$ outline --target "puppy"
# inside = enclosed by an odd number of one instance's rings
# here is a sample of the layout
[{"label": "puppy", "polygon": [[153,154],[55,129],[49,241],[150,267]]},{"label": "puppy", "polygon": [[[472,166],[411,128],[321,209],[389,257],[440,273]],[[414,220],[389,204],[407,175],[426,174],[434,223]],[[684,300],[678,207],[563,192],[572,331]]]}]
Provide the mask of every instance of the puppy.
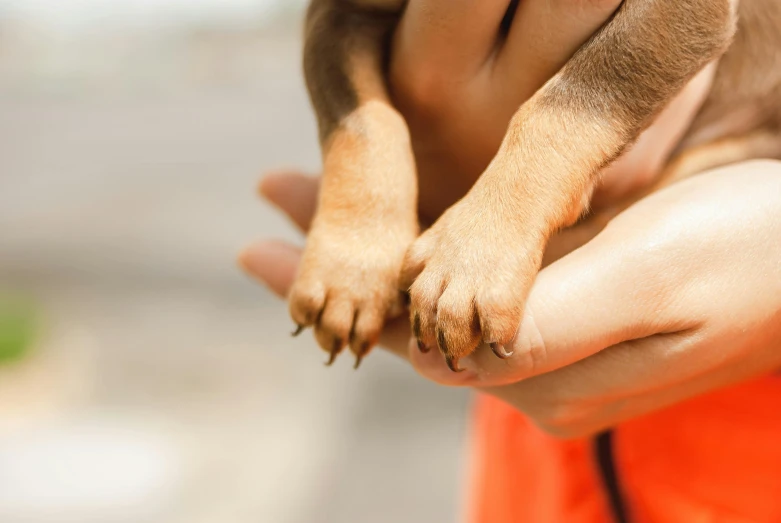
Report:
[{"label": "puppy", "polygon": [[[390,101],[384,73],[390,39],[407,1],[403,0],[312,0],[307,14],[304,68],[307,85],[316,114],[323,157],[323,178],[318,208],[289,300],[290,314],[300,329],[312,325],[319,345],[330,354],[329,365],[347,345],[356,356],[356,367],[378,339],[385,319],[402,314],[408,296],[412,329],[422,351],[438,346],[452,371],[460,371],[459,361],[483,344],[505,359],[522,317],[525,300],[553,234],[575,223],[585,212],[601,171],[622,153],[693,76],[711,62],[720,61],[709,96],[661,178],[661,185],[719,165],[756,157],[781,158],[781,2],[771,0],[697,0],[625,0],[611,19],[514,115],[497,155],[469,191],[418,238],[418,183],[408,128]],[[598,232],[610,217],[598,217],[570,243],[583,243]],[[518,3],[508,1],[508,19]]]}]

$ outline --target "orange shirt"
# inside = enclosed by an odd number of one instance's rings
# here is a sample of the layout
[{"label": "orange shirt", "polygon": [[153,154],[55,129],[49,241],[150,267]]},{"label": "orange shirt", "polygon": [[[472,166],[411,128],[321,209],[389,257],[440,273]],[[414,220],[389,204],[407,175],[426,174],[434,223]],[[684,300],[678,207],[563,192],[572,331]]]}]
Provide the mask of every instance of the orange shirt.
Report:
[{"label": "orange shirt", "polygon": [[[625,511],[624,520],[633,523],[781,523],[781,376],[772,376],[702,396],[620,425],[612,430],[610,439],[559,440],[542,432],[521,414],[494,398],[480,397],[475,414],[473,475],[470,493],[473,497],[469,523],[600,523],[618,521],[616,511]],[[615,471],[615,488],[608,488],[605,475]]]}]

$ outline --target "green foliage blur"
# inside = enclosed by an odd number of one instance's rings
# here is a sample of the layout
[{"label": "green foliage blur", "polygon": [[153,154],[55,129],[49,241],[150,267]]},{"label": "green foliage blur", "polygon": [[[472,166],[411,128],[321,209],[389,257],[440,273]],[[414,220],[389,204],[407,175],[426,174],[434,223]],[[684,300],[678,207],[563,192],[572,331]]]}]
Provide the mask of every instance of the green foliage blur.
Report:
[{"label": "green foliage blur", "polygon": [[35,309],[30,301],[20,298],[0,294],[0,365],[16,361],[24,357],[33,345],[36,328],[36,318]]}]

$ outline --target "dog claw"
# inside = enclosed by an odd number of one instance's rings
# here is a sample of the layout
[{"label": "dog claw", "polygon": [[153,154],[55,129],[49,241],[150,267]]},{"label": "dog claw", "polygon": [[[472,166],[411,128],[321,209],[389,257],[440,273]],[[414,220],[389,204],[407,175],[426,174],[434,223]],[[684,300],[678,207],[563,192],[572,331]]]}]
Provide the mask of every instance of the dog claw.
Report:
[{"label": "dog claw", "polygon": [[411,303],[411,299],[408,291],[400,291],[401,297],[401,302],[405,308],[409,307]]},{"label": "dog claw", "polygon": [[450,352],[446,341],[444,332],[441,330],[437,330],[437,343],[440,350],[443,354],[447,354]]},{"label": "dog claw", "polygon": [[452,372],[457,373],[463,372],[467,369],[460,368],[458,364],[459,363],[458,359],[453,358],[449,356],[446,356],[446,361],[448,366]]},{"label": "dog claw", "polygon": [[297,325],[297,327],[291,334],[292,337],[296,337],[300,335],[305,329],[306,327],[303,325]]},{"label": "dog claw", "polygon": [[370,344],[366,343],[361,347],[361,351],[360,353],[356,355],[356,360],[354,365],[354,369],[357,370],[360,366],[363,360],[363,359],[368,352],[369,350],[369,345]]},{"label": "dog claw", "polygon": [[444,333],[441,329],[437,333],[437,340],[440,351],[444,354],[448,366],[452,372],[457,373],[462,372],[466,369],[460,368],[458,364],[459,360],[449,355],[449,349],[447,345]]},{"label": "dog claw", "polygon": [[413,320],[412,330],[417,342],[417,346],[421,353],[428,353],[430,349],[421,341],[421,323],[419,314],[415,313]]},{"label": "dog claw", "polygon": [[335,361],[337,356],[341,350],[342,346],[342,342],[341,339],[335,339],[333,345],[328,362],[327,361],[326,366],[332,366]]},{"label": "dog claw", "polygon": [[419,314],[415,313],[412,324],[413,335],[418,339],[422,338],[421,337],[421,323]]},{"label": "dog claw", "polygon": [[493,352],[498,358],[503,359],[507,359],[513,355],[515,351],[508,351],[505,346],[501,345],[497,343],[490,343],[490,346]]}]

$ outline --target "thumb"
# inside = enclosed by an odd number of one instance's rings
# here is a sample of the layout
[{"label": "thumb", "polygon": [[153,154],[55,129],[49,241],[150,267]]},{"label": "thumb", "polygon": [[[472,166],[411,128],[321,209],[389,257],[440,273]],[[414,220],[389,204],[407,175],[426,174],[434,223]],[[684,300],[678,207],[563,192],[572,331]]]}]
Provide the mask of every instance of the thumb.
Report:
[{"label": "thumb", "polygon": [[266,240],[257,242],[247,247],[238,257],[239,266],[249,275],[265,285],[275,294],[281,298],[285,298],[294,281],[301,256],[301,249],[282,241],[276,240]]},{"label": "thumb", "polygon": [[317,205],[320,181],[318,177],[309,176],[294,170],[270,172],[263,176],[258,188],[259,193],[263,198],[286,214],[300,230],[305,232],[309,230]]},{"label": "thumb", "polygon": [[670,259],[661,264],[658,242],[651,241],[648,235],[638,233],[638,228],[628,221],[617,219],[592,241],[541,271],[538,276],[527,300],[523,321],[509,350],[514,354],[509,359],[501,360],[483,346],[463,362],[468,371],[457,375],[449,371],[439,354],[412,354],[412,362],[420,374],[444,385],[491,387],[512,383],[561,368],[622,342],[684,329],[691,326],[681,324],[672,298],[677,287],[676,271],[660,271],[658,267],[670,267]]}]

